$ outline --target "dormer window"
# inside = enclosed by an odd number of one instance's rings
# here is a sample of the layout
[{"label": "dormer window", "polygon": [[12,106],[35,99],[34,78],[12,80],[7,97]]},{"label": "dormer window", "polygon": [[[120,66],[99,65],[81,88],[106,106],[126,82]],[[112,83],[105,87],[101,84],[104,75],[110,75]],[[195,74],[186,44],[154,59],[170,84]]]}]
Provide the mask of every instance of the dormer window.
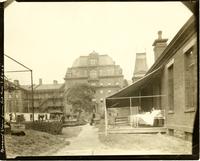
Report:
[{"label": "dormer window", "polygon": [[97,60],[95,59],[90,59],[90,65],[96,65],[97,64]]}]

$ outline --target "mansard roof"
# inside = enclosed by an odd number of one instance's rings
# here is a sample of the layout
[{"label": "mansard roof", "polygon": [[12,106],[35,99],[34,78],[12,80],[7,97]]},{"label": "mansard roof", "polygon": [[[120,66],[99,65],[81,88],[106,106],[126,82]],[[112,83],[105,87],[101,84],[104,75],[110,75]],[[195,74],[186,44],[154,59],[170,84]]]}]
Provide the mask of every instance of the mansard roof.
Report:
[{"label": "mansard roof", "polygon": [[115,63],[111,57],[107,55],[100,55],[94,51],[87,56],[81,56],[74,61],[72,67],[84,67],[88,66],[89,59],[96,59],[94,58],[98,59],[98,65],[102,66],[105,65],[115,65]]}]

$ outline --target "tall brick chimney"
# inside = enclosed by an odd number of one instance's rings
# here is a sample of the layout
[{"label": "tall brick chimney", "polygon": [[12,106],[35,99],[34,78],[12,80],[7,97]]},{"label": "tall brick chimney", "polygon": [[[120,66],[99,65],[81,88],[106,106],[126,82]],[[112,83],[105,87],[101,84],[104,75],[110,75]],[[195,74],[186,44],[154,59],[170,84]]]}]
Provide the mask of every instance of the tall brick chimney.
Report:
[{"label": "tall brick chimney", "polygon": [[135,82],[136,81],[144,76],[148,69],[146,59],[146,53],[136,53],[136,58],[135,63],[134,74],[133,72],[132,82]]},{"label": "tall brick chimney", "polygon": [[167,46],[167,43],[168,39],[163,39],[162,36],[162,31],[158,31],[158,37],[154,42],[152,46],[154,46],[154,60],[156,61],[159,56],[160,56]]},{"label": "tall brick chimney", "polygon": [[40,77],[39,81],[39,85],[42,85],[42,79]]}]

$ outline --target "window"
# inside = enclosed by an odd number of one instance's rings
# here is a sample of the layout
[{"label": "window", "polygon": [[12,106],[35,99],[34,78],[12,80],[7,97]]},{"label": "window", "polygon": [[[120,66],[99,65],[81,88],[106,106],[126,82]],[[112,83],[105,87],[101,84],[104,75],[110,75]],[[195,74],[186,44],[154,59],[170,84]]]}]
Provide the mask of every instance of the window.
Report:
[{"label": "window", "polygon": [[168,69],[168,101],[169,111],[174,111],[174,75],[173,77],[174,73],[174,68],[173,64],[169,66]]},{"label": "window", "polygon": [[91,86],[95,86],[97,84],[95,83],[91,83]]},{"label": "window", "polygon": [[195,104],[195,94],[196,96],[195,92],[196,88],[195,90],[195,78],[196,80],[195,71],[195,62],[193,48],[191,48],[185,53],[184,57],[185,69],[185,97],[186,109],[194,108]]},{"label": "window", "polygon": [[100,93],[103,94],[103,90],[100,90]]},{"label": "window", "polygon": [[84,77],[88,76],[87,75],[87,70],[82,70],[79,72],[79,76]]},{"label": "window", "polygon": [[121,76],[122,72],[122,69],[119,69],[118,71],[118,75],[119,73]]},{"label": "window", "polygon": [[79,71],[75,70],[72,70],[72,76],[74,77],[78,77],[79,75]]},{"label": "window", "polygon": [[103,70],[99,70],[99,75],[101,76],[105,75],[104,74]]},{"label": "window", "polygon": [[68,78],[71,78],[72,77],[72,73],[70,72],[68,72],[67,75]]},{"label": "window", "polygon": [[92,102],[96,102],[96,99],[94,98],[93,97]]},{"label": "window", "polygon": [[100,83],[100,86],[103,86],[103,83]]},{"label": "window", "polygon": [[96,65],[97,61],[96,59],[90,59],[90,65]]},{"label": "window", "polygon": [[114,75],[114,69],[107,69],[107,75]]},{"label": "window", "polygon": [[108,90],[108,93],[111,93],[111,90]]},{"label": "window", "polygon": [[97,78],[97,72],[95,70],[91,70],[93,71],[90,71],[90,78],[93,79]]},{"label": "window", "polygon": [[109,87],[111,84],[112,83],[108,83]]},{"label": "window", "polygon": [[116,85],[119,85],[119,82],[116,82]]},{"label": "window", "polygon": [[100,102],[103,103],[103,98],[102,99],[101,97]]}]

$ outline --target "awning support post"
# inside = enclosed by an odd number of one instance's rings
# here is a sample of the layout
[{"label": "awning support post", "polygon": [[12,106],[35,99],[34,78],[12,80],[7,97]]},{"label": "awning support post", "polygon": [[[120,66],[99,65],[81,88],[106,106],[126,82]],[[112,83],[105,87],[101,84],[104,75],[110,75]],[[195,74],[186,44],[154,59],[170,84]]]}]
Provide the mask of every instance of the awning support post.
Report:
[{"label": "awning support post", "polygon": [[[139,106],[137,109],[137,115],[139,112],[139,108],[141,109],[142,108],[141,105],[141,90],[139,90]],[[137,119],[137,128],[138,126],[138,117]]]},{"label": "awning support post", "polygon": [[106,104],[104,104],[105,116],[105,136],[107,136],[108,132],[107,133],[108,128],[108,124],[107,115],[107,111]]},{"label": "awning support post", "polygon": [[131,96],[129,100],[130,100],[130,113],[132,116],[132,107],[131,109],[132,105]]},{"label": "awning support post", "polygon": [[33,121],[34,123],[34,97],[33,84],[33,72],[31,69],[31,97],[32,109]]},{"label": "awning support post", "polygon": [[132,128],[132,123],[131,119],[132,115],[132,105],[131,96],[129,100],[130,100],[130,105],[129,103],[130,107],[130,118],[129,119],[131,120],[129,121]]}]

